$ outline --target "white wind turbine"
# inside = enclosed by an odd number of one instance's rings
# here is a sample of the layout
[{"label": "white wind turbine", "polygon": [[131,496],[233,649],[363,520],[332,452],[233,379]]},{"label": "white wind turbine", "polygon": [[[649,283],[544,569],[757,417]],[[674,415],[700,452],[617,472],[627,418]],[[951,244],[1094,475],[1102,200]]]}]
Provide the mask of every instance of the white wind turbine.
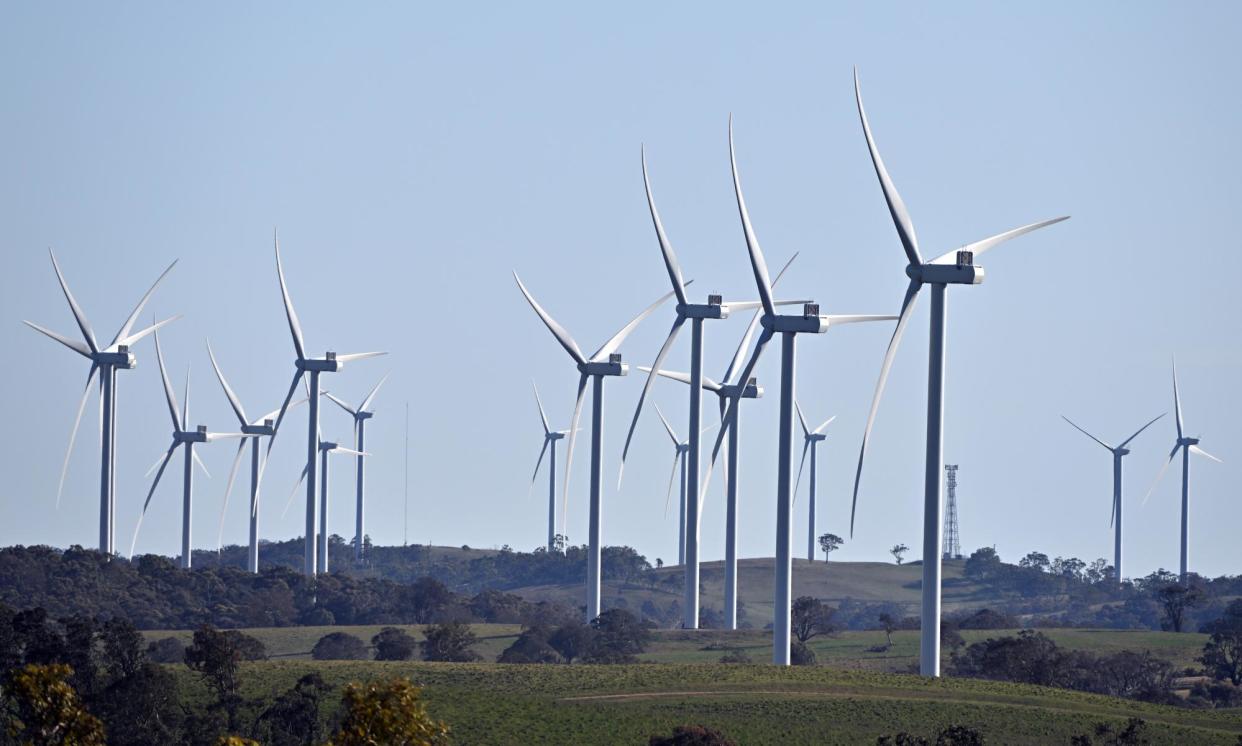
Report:
[{"label": "white wind turbine", "polygon": [[[366,421],[375,415],[370,407],[377,393],[388,377],[386,373],[355,409],[329,392],[324,395],[339,406],[354,419],[354,450],[360,453],[365,450],[364,430]],[[360,563],[362,559],[364,528],[364,490],[365,458],[361,455],[356,456],[356,506],[354,546],[355,550],[355,562]]]},{"label": "white wind turbine", "polygon": [[808,451],[810,451],[811,461],[809,477],[808,538],[808,546],[807,559],[813,562],[815,558],[816,540],[817,480],[817,444],[827,439],[822,431],[835,419],[835,415],[829,418],[814,430],[810,429],[799,405],[795,401],[795,406],[800,424],[804,437],[804,446],[794,490],[794,497],[795,505],[800,480]]},{"label": "white wind turbine", "polygon": [[983,282],[984,268],[974,265],[975,257],[1006,241],[1069,218],[1064,216],[1019,227],[945,253],[927,262],[920,253],[913,225],[904,203],[892,182],[876,147],[863,106],[858,78],[855,70],[855,94],[861,123],[872,161],[896,229],[908,260],[906,275],[911,278],[901,306],[900,317],[885,354],[864,433],[856,475],[851,512],[852,536],[859,484],[866,449],[880,400],[899,341],[912,312],[919,291],[924,284],[932,286],[929,356],[927,434],[925,482],[920,670],[923,676],[939,676],[940,652],[941,582],[941,542],[943,453],[942,449],[945,354],[944,350],[946,289],[948,285],[974,285]]},{"label": "white wind turbine", "polygon": [[1173,364],[1173,382],[1177,438],[1168,458],[1160,470],[1144,498],[1145,503],[1180,450],[1182,454],[1182,477],[1180,543],[1180,563],[1179,578],[1181,583],[1185,584],[1189,582],[1189,537],[1188,533],[1189,515],[1189,454],[1194,453],[1220,463],[1220,459],[1208,453],[1198,446],[1200,438],[1185,435],[1177,378],[1176,364],[1174,359]]},{"label": "white wind turbine", "polygon": [[1144,430],[1163,416],[1161,414],[1144,425],[1118,446],[1114,447],[1093,435],[1063,415],[1062,418],[1073,427],[1109,451],[1113,457],[1113,499],[1110,517],[1110,525],[1115,531],[1114,564],[1115,581],[1120,584],[1123,578],[1122,569],[1122,459],[1131,452],[1125,447]]},{"label": "white wind turbine", "polygon": [[580,415],[588,379],[593,379],[593,409],[592,418],[586,614],[588,621],[599,616],[601,589],[601,547],[600,543],[603,403],[603,384],[605,377],[626,376],[628,368],[617,351],[629,334],[646,318],[675,293],[667,293],[641,312],[588,358],[584,354],[565,328],[555,321],[535,300],[514,271],[514,277],[524,297],[553,335],[574,361],[580,375],[567,446],[563,499],[567,502],[567,491]]},{"label": "white wind turbine", "polygon": [[[703,323],[705,319],[726,319],[732,310],[754,309],[761,306],[761,301],[725,303],[720,295],[709,295],[707,304],[694,304],[689,301],[676,255],[668,239],[655,204],[648,176],[644,151],[642,167],[646,198],[667,273],[678,301],[675,320],[649,371],[659,370],[682,326],[689,319],[691,323],[691,335],[689,395],[689,442],[687,448],[687,493],[695,495],[699,494],[701,442],[701,408],[703,381],[702,363],[703,351]],[[699,616],[700,554],[699,549],[700,527],[700,506],[697,500],[689,503],[686,513],[682,562],[684,570],[683,629],[697,629]],[[618,481],[620,485],[628,450],[646,397],[656,377],[655,372],[650,372],[636,406],[623,451]],[[774,305],[788,305],[802,301],[777,301]]]},{"label": "white wind turbine", "polygon": [[[753,273],[763,305],[762,332],[739,380],[748,380],[764,349],[773,336],[779,333],[782,339],[781,384],[779,415],[776,505],[776,554],[775,558],[773,664],[790,665],[792,581],[792,435],[795,393],[795,341],[798,334],[824,334],[830,327],[853,323],[892,320],[897,317],[889,315],[819,315],[819,304],[805,303],[802,315],[777,315],[772,297],[772,283],[762,251],[751,224],[741,187],[733,145],[732,124],[730,119],[729,136],[731,167],[738,207]],[[732,400],[725,421],[732,421],[738,401]],[[712,452],[718,453],[724,434],[722,429]],[[704,478],[704,490],[707,486],[708,478]]]},{"label": "white wind turbine", "polygon": [[568,431],[551,431],[547,416],[538,393],[537,387],[532,380],[532,384],[540,415],[544,434],[543,443],[531,480],[532,490],[545,453],[548,453],[549,459],[548,477],[549,481],[548,523],[547,530],[547,548],[550,552],[556,549],[556,444],[567,435]]},{"label": "white wind turbine", "polygon": [[[690,450],[690,440],[682,441],[657,405],[655,405],[657,413],[674,446],[675,456],[666,494],[665,516],[667,516],[668,504],[671,497],[671,489],[680,469],[679,547],[679,564],[684,564],[686,560],[686,542],[688,534],[687,521],[687,455]],[[704,431],[710,430],[714,425],[703,427]]]},{"label": "white wind turbine", "polygon": [[164,363],[157,333],[155,340],[158,362],[166,400],[173,426],[172,442],[161,460],[136,524],[129,554],[132,559],[138,535],[149,504],[168,463],[178,447],[184,447],[183,501],[182,512],[182,536],[180,566],[184,569],[190,569],[192,556],[191,539],[192,496],[193,492],[193,466],[196,462],[204,473],[210,476],[194,449],[194,445],[223,439],[244,438],[244,433],[220,433],[208,432],[206,426],[201,425],[189,430],[190,414],[190,375],[187,369],[183,403],[179,414],[176,398]]},{"label": "white wind turbine", "polygon": [[[252,573],[258,573],[259,551],[259,533],[258,516],[260,476],[266,463],[260,452],[260,440],[264,437],[271,437],[275,434],[274,421],[280,410],[272,411],[254,420],[249,419],[239,399],[226,380],[208,340],[207,346],[213,369],[236,416],[243,436],[229,472],[221,508],[220,526],[218,532],[217,547],[222,546],[222,537],[225,515],[231,490],[248,440],[251,447],[251,464],[249,538],[247,568]],[[291,403],[290,407],[295,408],[308,401],[304,398]]]},{"label": "white wind turbine", "polygon": [[[762,308],[753,315],[729,365],[719,383],[705,376],[702,387],[716,394],[722,422],[722,436],[727,436],[729,442],[724,471],[726,499],[725,580],[725,624],[728,629],[737,629],[737,539],[739,444],[739,408],[728,409],[732,400],[762,398],[763,390],[754,377],[734,382],[734,374],[739,371],[763,312]],[[658,375],[689,384],[691,379],[686,373],[661,369]],[[773,289],[797,256],[796,252],[772,281]],[[652,368],[638,366],[641,371],[650,372]],[[731,412],[730,419],[726,420],[726,412]],[[718,453],[713,451],[713,463]]]},{"label": "white wind turbine", "polygon": [[132,332],[135,323],[154,291],[175,265],[176,260],[159,276],[131,313],[113,339],[105,348],[100,346],[84,313],[69,289],[53,252],[49,249],[50,258],[60,286],[74,316],[84,341],[76,341],[29,321],[23,321],[26,325],[69,348],[91,361],[90,371],[77,409],[57,488],[56,505],[58,509],[70,459],[87,399],[97,371],[100,379],[101,433],[101,448],[99,538],[99,551],[110,556],[115,554],[115,446],[116,371],[133,369],[137,360],[129,348],[157,329],[177,319],[179,315],[158,322],[138,332]]},{"label": "white wind turbine", "polygon": [[328,350],[322,358],[307,357],[301,326],[289,295],[282,267],[278,240],[274,236],[276,263],[283,302],[297,357],[295,361],[296,370],[286,397],[275,422],[273,435],[269,439],[268,450],[269,454],[282,421],[299,382],[305,374],[309,379],[308,403],[307,478],[304,549],[304,574],[313,577],[316,571],[315,512],[316,473],[314,466],[319,444],[318,440],[319,422],[320,374],[338,372],[347,362],[385,355],[385,352],[371,352],[340,355]]},{"label": "white wind turbine", "polygon": [[[320,459],[319,472],[319,514],[317,540],[318,544],[316,574],[325,574],[329,573],[328,532],[329,498],[330,491],[329,474],[330,454],[352,455],[361,459],[370,454],[341,446],[335,442],[319,440],[318,451]],[[286,513],[301,484],[313,473],[314,467],[313,462],[304,468],[287,501],[282,516]]]}]

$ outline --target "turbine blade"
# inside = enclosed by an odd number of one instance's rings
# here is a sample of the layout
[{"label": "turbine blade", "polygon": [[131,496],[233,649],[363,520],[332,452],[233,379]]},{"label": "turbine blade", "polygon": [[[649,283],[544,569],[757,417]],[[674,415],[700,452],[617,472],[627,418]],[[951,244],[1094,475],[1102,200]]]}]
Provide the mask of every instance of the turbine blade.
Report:
[{"label": "turbine blade", "polygon": [[1171,451],[1166,461],[1159,471],[1156,477],[1146,493],[1141,504],[1145,505],[1151,495],[1163,476],[1168,467],[1176,456],[1181,445],[1175,445]]},{"label": "turbine blade", "polygon": [[369,411],[369,408],[380,389],[389,377],[391,373],[386,373],[376,384],[364,399],[359,407],[359,411]]},{"label": "turbine blade", "polygon": [[679,314],[675,319],[666,338],[657,355],[651,367],[647,369],[648,374],[636,406],[627,434],[620,461],[617,488],[621,488],[626,460],[643,405],[653,385],[656,375],[650,371],[660,369],[661,364],[667,355],[685,321],[684,317]]},{"label": "turbine blade", "polygon": [[532,490],[544,457],[544,456],[548,449],[549,439],[545,437],[538,457],[536,465],[532,474],[530,486],[528,489],[528,498],[530,495]]},{"label": "turbine blade", "polygon": [[302,360],[306,358],[303,333],[287,287],[280,255],[278,236],[274,229],[274,243],[278,277],[287,318],[298,359]]},{"label": "turbine blade", "polygon": [[325,392],[323,395],[331,401],[338,405],[341,408],[355,418],[358,413],[346,403],[331,393]]},{"label": "turbine blade", "polygon": [[799,402],[795,401],[795,408],[797,416],[805,437],[809,435],[811,431],[806,421]]},{"label": "turbine blade", "polygon": [[846,324],[872,322],[893,320],[897,320],[899,317],[895,315],[881,315],[855,314],[853,315],[829,315],[822,317],[828,320],[829,326],[837,326]]},{"label": "turbine blade", "polygon": [[1219,463],[1223,463],[1223,461],[1207,452],[1197,445],[1191,445],[1189,448],[1190,452],[1210,459]]},{"label": "turbine blade", "polygon": [[1022,226],[961,247],[945,253],[933,260],[932,264],[955,264],[958,251],[971,251],[976,258],[983,253],[996,246],[1011,239],[1044,227],[1067,220],[1070,216],[1063,216],[1041,221]]},{"label": "turbine blade", "polygon": [[176,265],[178,260],[174,260],[158,277],[133,310],[112,341],[112,346],[120,344],[130,344],[125,338],[129,337],[134,324],[139,317],[143,309],[158,286]]},{"label": "turbine blade", "polygon": [[88,346],[92,352],[98,352],[99,348],[92,329],[84,313],[69,289],[53,252],[49,248],[49,254],[60,285],[82,334]]},{"label": "turbine blade", "polygon": [[217,433],[219,432],[209,432],[206,436],[207,442],[215,442],[215,441],[250,437],[248,434],[239,432]]},{"label": "turbine blade", "polygon": [[136,542],[143,519],[148,508],[154,492],[166,468],[168,463],[179,444],[175,440],[167,450],[161,462],[158,470],[146,497],[136,525],[131,544],[129,555],[130,559],[132,559]]},{"label": "turbine blade", "polygon": [[1124,441],[1118,446],[1123,448],[1148,427],[1163,417],[1165,413],[1162,414],[1154,418],[1141,427],[1132,435]]},{"label": "turbine blade", "polygon": [[191,450],[192,455],[192,459],[196,465],[200,468],[206,477],[211,478],[211,476],[205,465],[201,459],[197,451]]},{"label": "turbine blade", "polygon": [[664,509],[664,518],[668,519],[670,500],[671,502],[671,490],[676,478],[682,454],[680,450],[676,450],[675,456],[666,494],[666,501]]},{"label": "turbine blade", "polygon": [[374,351],[370,352],[358,353],[339,354],[335,357],[338,363],[343,364],[348,362],[384,356],[388,354],[386,351]]},{"label": "turbine blade", "polygon": [[[700,516],[704,498],[707,492],[712,472],[725,436],[731,430],[727,425],[732,419],[735,408],[739,405],[740,398],[730,398],[728,410],[722,418],[722,422],[727,424],[721,427],[713,447],[709,464],[703,476],[699,497]],[[754,350],[739,378],[742,381],[748,380],[773,334],[770,329],[765,328],[760,335]]]},{"label": "turbine blade", "polygon": [[657,413],[676,449],[681,443],[674,430],[662,413],[658,405],[654,405]]},{"label": "turbine blade", "polygon": [[299,478],[292,489],[284,507],[281,513],[281,520],[283,520],[293,501],[293,499],[297,494],[299,488],[306,478],[311,465],[307,464],[303,469]]},{"label": "turbine blade", "polygon": [[245,426],[250,422],[240,401],[228,383],[223,374],[214,355],[214,352],[208,338],[206,345],[212,366],[215,373],[233,410],[241,425]]},{"label": "turbine blade", "polygon": [[[670,298],[675,294],[669,291],[647,307],[622,328],[591,356],[591,361],[603,361],[616,351],[628,336],[636,329],[638,325]],[[686,281],[685,286],[692,284],[694,280]]]},{"label": "turbine blade", "polygon": [[668,239],[655,204],[649,179],[645,154],[645,148],[642,148],[642,172],[647,201],[670,281],[679,304],[688,304],[681,270],[674,251]]},{"label": "turbine blade", "polygon": [[[690,382],[690,376],[686,373],[661,369],[655,372],[660,376],[679,381],[688,385]],[[722,388],[721,384],[703,375],[703,383],[702,388],[715,392],[719,392]],[[638,366],[638,370],[649,373],[654,369],[648,366]]]},{"label": "turbine blade", "polygon": [[220,551],[222,547],[222,538],[229,497],[241,460],[246,444],[246,438],[243,437],[239,444],[237,451],[229,472],[222,501],[218,531],[217,550]]},{"label": "turbine blade", "polygon": [[273,435],[269,438],[267,451],[265,455],[270,455],[271,450],[283,419],[288,409],[292,398],[303,375],[303,371],[298,369],[294,376],[286,397],[279,411],[273,427]]},{"label": "turbine blade", "polygon": [[[746,351],[749,347],[753,334],[759,323],[762,313],[757,311],[752,317],[742,338],[721,381],[725,384],[733,383],[732,375],[743,362]],[[773,290],[786,271],[798,256],[798,252],[795,252],[777,274],[772,283]]]},{"label": "turbine blade", "polygon": [[836,416],[837,415],[833,415],[827,419],[827,420],[814,430],[813,429],[812,434],[820,434],[831,422],[835,420]]},{"label": "turbine blade", "polygon": [[[550,425],[535,383],[532,378],[532,385],[536,399],[538,408],[540,415],[545,435],[551,434]],[[545,446],[546,444],[546,437],[545,439]]]},{"label": "turbine blade", "polygon": [[121,339],[114,343],[109,349],[112,350],[122,344],[131,346],[157,330],[183,317],[180,313],[176,315],[155,323],[139,331]]},{"label": "turbine blade", "polygon": [[916,280],[911,280],[903,300],[900,315],[884,357],[865,428],[857,467],[851,506],[850,535],[853,536],[859,486],[867,447],[885,385],[902,335],[912,314],[921,284]]},{"label": "turbine blade", "polygon": [[[1115,449],[1105,442],[1098,438],[1079,426],[1068,418],[1062,415],[1063,419],[1072,426],[1111,452]],[[1124,447],[1124,443],[1119,447]]]},{"label": "turbine blade", "polygon": [[185,430],[178,411],[178,406],[173,388],[167,373],[166,366],[162,354],[162,349],[159,342],[158,333],[155,333],[155,344],[157,355],[157,359],[166,398],[166,402],[169,408],[170,416],[175,428],[179,431]]},{"label": "turbine blade", "polygon": [[794,487],[792,500],[794,505],[796,505],[797,498],[800,481],[802,475],[807,453],[810,447],[811,443],[810,439],[804,438],[804,446],[801,457],[797,476]]},{"label": "turbine blade", "polygon": [[189,414],[190,396],[190,367],[187,367],[187,372],[185,381],[184,400],[182,403],[182,423],[187,427],[189,427],[190,418]]},{"label": "turbine blade", "polygon": [[770,316],[775,315],[775,310],[772,298],[772,283],[769,277],[766,261],[756,237],[747,210],[738,172],[733,139],[732,120],[730,115],[729,124],[729,142],[731,169],[736,198],[753,273],[765,313]]},{"label": "turbine blade", "polygon": [[29,321],[22,321],[28,326],[58,342],[85,357],[91,358],[92,352],[88,345],[78,341],[70,339],[50,330]]},{"label": "turbine blade", "polygon": [[579,423],[588,377],[586,374],[581,374],[578,386],[569,434],[567,440],[565,472],[562,494],[562,526],[566,525],[566,521],[568,498],[568,489],[572,463]]},{"label": "turbine blade", "polygon": [[585,364],[587,360],[576,342],[564,327],[557,322],[539,305],[524,285],[515,271],[513,275],[524,297],[560,344],[575,361],[580,364]]},{"label": "turbine blade", "polygon": [[1172,363],[1175,407],[1176,426],[1179,440],[1184,437],[1183,430],[1183,418],[1180,400],[1177,375],[1176,362],[1174,358]]},{"label": "turbine blade", "polygon": [[343,454],[348,455],[368,457],[372,454],[365,452],[340,446],[338,446],[329,450],[330,453],[337,454]]},{"label": "turbine blade", "polygon": [[[282,409],[276,409],[264,415],[248,424],[257,425],[262,425],[264,421],[270,419],[274,421],[280,413]],[[308,398],[304,397],[290,403],[288,407],[290,409],[296,408],[308,402]],[[327,391],[320,394],[325,396]]]},{"label": "turbine blade", "polygon": [[97,365],[92,363],[85,387],[76,413],[62,467],[56,495],[56,508],[59,509],[60,501],[70,459],[84,410],[85,405],[90,393],[94,376],[98,369]]},{"label": "turbine blade", "polygon": [[1117,511],[1118,501],[1116,493],[1114,494],[1112,502],[1112,507],[1110,515],[1110,520],[1109,524],[1110,530],[1115,524],[1116,517]]},{"label": "turbine blade", "polygon": [[910,265],[923,264],[914,227],[905,204],[892,181],[875,143],[863,104],[857,68],[854,69],[854,77],[856,100],[861,122],[871,158],[893,221]]}]

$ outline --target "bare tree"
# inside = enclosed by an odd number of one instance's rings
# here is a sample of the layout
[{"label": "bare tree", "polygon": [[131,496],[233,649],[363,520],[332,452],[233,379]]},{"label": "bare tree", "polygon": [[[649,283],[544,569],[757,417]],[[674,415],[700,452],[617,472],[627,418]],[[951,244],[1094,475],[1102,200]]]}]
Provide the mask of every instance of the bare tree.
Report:
[{"label": "bare tree", "polygon": [[905,544],[896,544],[889,550],[896,560],[896,564],[901,565],[903,561],[904,554],[910,550]]}]

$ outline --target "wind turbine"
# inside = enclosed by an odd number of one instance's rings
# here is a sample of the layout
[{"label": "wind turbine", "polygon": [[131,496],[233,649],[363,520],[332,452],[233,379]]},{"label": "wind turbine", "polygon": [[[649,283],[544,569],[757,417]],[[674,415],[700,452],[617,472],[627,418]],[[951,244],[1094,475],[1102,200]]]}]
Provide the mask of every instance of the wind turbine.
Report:
[{"label": "wind turbine", "polygon": [[[691,321],[691,336],[689,398],[689,430],[687,493],[699,495],[701,440],[701,412],[703,377],[702,368],[703,346],[703,321],[709,319],[727,319],[732,309],[751,309],[760,307],[760,302],[723,302],[722,295],[710,294],[706,304],[692,304],[686,294],[681,271],[676,255],[668,239],[655,204],[648,176],[644,150],[642,168],[646,198],[667,273],[678,301],[675,320],[651,368],[658,371],[686,320]],[[682,563],[684,568],[683,629],[697,629],[699,614],[699,546],[700,530],[699,501],[690,501],[686,511]],[[620,486],[626,457],[646,397],[656,377],[656,373],[650,371],[636,406],[623,451],[618,481]],[[777,302],[781,306],[797,301]]]},{"label": "wind turbine", "polygon": [[175,265],[176,260],[160,275],[139,302],[107,347],[100,346],[83,311],[70,291],[53,252],[49,248],[49,255],[59,283],[80,330],[84,342],[71,339],[29,321],[23,321],[26,325],[69,348],[91,361],[90,371],[76,413],[57,488],[56,503],[58,509],[70,458],[87,399],[97,371],[100,379],[101,427],[100,514],[99,523],[99,551],[110,556],[115,554],[115,440],[116,371],[133,369],[136,365],[136,358],[130,351],[131,346],[157,329],[177,319],[179,315],[163,320],[137,332],[131,332],[135,323],[154,291]]},{"label": "wind turbine", "polygon": [[[320,458],[319,475],[320,484],[319,495],[320,500],[319,509],[318,551],[316,571],[319,574],[327,574],[329,570],[328,539],[329,489],[329,454],[353,455],[360,458],[368,456],[368,453],[350,449],[333,442],[320,440],[317,445]],[[290,495],[285,507],[286,512],[299,487],[314,471],[313,461],[304,468]]]},{"label": "wind turbine", "polygon": [[194,449],[194,445],[223,439],[244,438],[245,433],[209,433],[205,425],[199,425],[194,429],[189,429],[190,375],[188,369],[180,415],[172,385],[167,373],[157,333],[155,345],[165,396],[173,426],[172,443],[158,464],[158,469],[153,480],[135,528],[129,554],[132,559],[141,524],[156,488],[170,460],[179,446],[184,446],[184,462],[181,553],[180,566],[184,569],[191,568],[191,525],[193,482],[193,466],[196,462],[206,475],[210,476]]},{"label": "wind turbine", "polygon": [[617,351],[629,334],[646,318],[675,293],[670,292],[662,296],[622,328],[590,357],[585,356],[568,331],[552,318],[535,300],[514,271],[514,277],[524,297],[557,340],[573,360],[580,374],[575,404],[568,439],[563,492],[566,496],[579,420],[588,379],[593,379],[593,397],[588,545],[586,614],[588,621],[599,616],[601,589],[601,547],[600,543],[603,403],[603,385],[605,377],[625,376],[628,372],[628,366]]},{"label": "wind turbine", "polygon": [[945,253],[926,262],[919,251],[913,224],[905,205],[892,182],[876,147],[863,106],[856,69],[854,79],[857,106],[871,158],[893,221],[908,260],[906,274],[910,279],[901,307],[900,317],[885,354],[864,433],[856,475],[851,512],[851,536],[853,531],[859,483],[869,437],[893,358],[921,287],[926,284],[932,288],[930,329],[923,552],[921,648],[920,672],[925,676],[939,676],[940,657],[942,476],[943,466],[942,436],[945,359],[944,343],[947,285],[976,285],[984,280],[984,269],[974,264],[975,257],[1008,240],[1067,219],[1063,216],[1019,227]]},{"label": "wind turbine", "polygon": [[1200,438],[1185,436],[1177,379],[1176,364],[1174,359],[1173,364],[1173,382],[1177,438],[1167,460],[1161,468],[1144,498],[1145,503],[1180,449],[1182,453],[1182,486],[1179,577],[1182,584],[1189,583],[1189,549],[1188,526],[1189,502],[1189,454],[1193,453],[1206,457],[1219,463],[1220,459],[1208,453],[1199,447]]},{"label": "wind turbine", "polygon": [[356,459],[356,495],[355,562],[361,563],[362,559],[364,528],[364,487],[365,461],[361,453],[364,449],[364,432],[366,420],[372,418],[374,414],[369,408],[380,388],[389,377],[386,373],[356,408],[350,406],[340,399],[329,393],[324,395],[352,416],[354,421],[354,450],[359,453]]},{"label": "wind turbine", "polygon": [[807,557],[809,561],[813,562],[815,558],[816,538],[816,518],[817,500],[816,496],[817,478],[817,445],[828,437],[821,432],[835,419],[835,415],[831,417],[814,430],[810,429],[799,405],[795,401],[795,406],[804,438],[804,446],[794,489],[794,498],[795,504],[799,485],[808,450],[810,451],[811,463],[809,476],[808,549]]},{"label": "wind turbine", "polygon": [[[763,328],[754,350],[738,380],[748,380],[764,349],[774,335],[781,334],[782,345],[776,504],[776,556],[775,560],[773,664],[790,665],[792,581],[792,434],[795,393],[795,349],[797,334],[823,334],[831,327],[845,324],[895,319],[890,315],[819,315],[819,305],[812,302],[804,303],[803,315],[777,315],[772,297],[772,284],[762,251],[751,224],[740,183],[733,144],[732,123],[730,118],[729,141],[732,177],[750,262],[763,307],[761,322]],[[724,420],[733,421],[738,402],[733,399]],[[723,428],[713,449],[713,463],[724,436]]]},{"label": "wind turbine", "polygon": [[1063,415],[1062,418],[1073,427],[1112,453],[1113,457],[1113,499],[1110,526],[1115,530],[1115,558],[1114,563],[1115,579],[1119,585],[1122,580],[1122,459],[1131,452],[1125,447],[1146,428],[1165,415],[1161,414],[1148,422],[1118,446],[1114,447],[1093,435]]},{"label": "wind turbine", "polygon": [[[679,564],[684,564],[686,560],[686,541],[688,533],[687,520],[687,455],[691,448],[689,440],[682,441],[656,404],[656,412],[674,445],[675,456],[666,495],[665,513],[667,517],[668,502],[671,497],[671,490],[673,483],[677,478],[679,465],[680,467],[679,550]],[[705,426],[704,431],[711,430],[715,425]]]},{"label": "wind turbine", "polygon": [[282,421],[299,382],[305,374],[309,377],[308,407],[307,484],[305,522],[304,574],[312,577],[316,574],[315,511],[316,474],[314,466],[318,446],[319,416],[319,374],[338,372],[347,362],[385,355],[385,352],[371,352],[340,355],[328,350],[322,358],[307,357],[301,326],[290,298],[283,272],[278,241],[274,234],[276,263],[283,301],[297,357],[295,361],[296,371],[283,404],[279,411],[267,449],[269,454]]},{"label": "wind turbine", "polygon": [[[737,479],[739,459],[739,411],[737,407],[729,410],[730,401],[742,399],[756,399],[762,397],[763,391],[756,378],[734,381],[734,375],[740,368],[762,313],[761,308],[753,315],[729,365],[719,383],[704,376],[702,387],[716,394],[723,426],[721,435],[727,435],[729,441],[724,472],[726,496],[725,595],[726,625],[728,629],[737,629],[737,510],[738,506]],[[690,384],[690,377],[687,373],[660,369],[658,375]],[[795,253],[772,281],[773,289],[798,254]],[[652,368],[640,366],[641,371],[650,372]],[[727,411],[732,412],[729,420],[724,419]]]},{"label": "wind turbine", "polygon": [[[230,493],[247,441],[251,444],[251,468],[248,570],[253,573],[258,573],[258,538],[259,534],[258,521],[259,490],[260,476],[266,463],[260,452],[260,440],[264,437],[270,438],[275,435],[274,420],[280,410],[272,411],[254,420],[248,419],[240,400],[227,382],[208,340],[207,347],[213,369],[238,420],[243,435],[230,470],[222,503],[217,546],[222,544],[223,523]],[[304,403],[307,399],[301,399],[291,404],[294,409]]]},{"label": "wind turbine", "polygon": [[549,481],[548,524],[547,545],[548,551],[554,551],[556,543],[556,492],[555,488],[556,456],[556,444],[567,435],[568,431],[552,431],[538,393],[537,387],[532,380],[532,385],[537,403],[544,432],[543,444],[531,480],[532,489],[545,453],[549,453],[549,467],[548,471]]}]

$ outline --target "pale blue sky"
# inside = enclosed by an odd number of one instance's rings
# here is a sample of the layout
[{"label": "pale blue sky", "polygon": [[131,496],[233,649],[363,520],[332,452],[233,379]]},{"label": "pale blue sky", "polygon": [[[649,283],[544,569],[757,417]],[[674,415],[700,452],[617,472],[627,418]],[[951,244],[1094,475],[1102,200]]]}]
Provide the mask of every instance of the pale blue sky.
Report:
[{"label": "pale blue sky", "polygon": [[[1236,3],[827,4],[319,4],[7,5],[0,13],[0,253],[0,343],[6,348],[0,543],[96,543],[98,450],[88,412],[59,513],[53,492],[86,362],[19,324],[25,317],[69,334],[75,328],[45,254],[51,245],[99,335],[110,335],[164,265],[181,257],[150,309],[186,315],[163,338],[175,380],[193,365],[193,421],[228,430],[234,420],[211,373],[202,340],[209,335],[244,404],[256,413],[278,405],[293,369],[271,252],[271,228],[279,226],[290,286],[312,351],[389,349],[391,357],[352,365],[325,385],[353,401],[391,369],[370,428],[370,533],[379,544],[402,541],[402,406],[411,404],[410,541],[533,548],[545,535],[544,480],[526,497],[541,434],[529,387],[535,377],[557,427],[567,427],[577,373],[513,286],[512,268],[583,346],[593,348],[668,286],[640,187],[639,143],[646,143],[656,198],[695,295],[754,296],[728,175],[726,119],[734,113],[740,164],[755,227],[773,265],[801,250],[784,292],[818,299],[826,313],[895,313],[904,287],[904,259],[871,168],[852,101],[851,66],[859,66],[875,135],[929,255],[1032,220],[1068,213],[1074,218],[987,255],[987,283],[950,293],[946,459],[960,463],[961,535],[967,549],[991,543],[1009,560],[1028,552],[1111,558],[1109,456],[1058,419],[1063,412],[1105,439],[1119,439],[1171,405],[1169,357],[1178,354],[1187,425],[1224,464],[1193,462],[1192,568],[1211,574],[1237,573],[1239,367],[1236,285],[1242,269],[1234,217],[1242,198],[1240,7]],[[894,367],[864,482],[857,533],[840,559],[883,559],[897,541],[920,551],[927,320],[923,301]],[[820,530],[846,534],[853,465],[888,329],[859,326],[800,342],[800,398],[811,420],[838,414],[822,452]],[[643,417],[622,492],[613,490],[622,441],[642,378],[608,382],[604,539],[668,561],[676,556],[675,512],[662,516],[671,449],[655,417]],[[118,546],[126,549],[147,483],[141,475],[170,439],[150,341],[138,345],[139,369],[120,375]],[[1144,507],[1139,502],[1175,436],[1168,418],[1137,440],[1127,464],[1127,574],[1177,566],[1177,467]],[[758,369],[770,397],[745,411],[742,556],[772,554],[777,354]],[[301,533],[300,508],[279,518],[303,454],[304,412],[292,415],[265,481],[263,535],[284,538]],[[201,449],[215,478],[197,482],[194,546],[212,546],[231,445]],[[144,527],[138,550],[174,554],[179,543],[179,483],[165,477]],[[744,326],[743,317],[707,327],[707,371],[719,376]],[[631,365],[650,363],[673,315],[664,308],[622,348]],[[352,534],[352,471],[335,468],[331,531]],[[569,536],[585,541],[587,452],[583,447],[570,494]],[[717,478],[702,523],[706,559],[722,556],[723,508]],[[665,381],[653,397],[685,430],[685,387]],[[226,542],[245,541],[243,483],[227,513]],[[325,437],[348,438],[348,419],[326,408]],[[687,341],[679,342],[669,366],[685,368]],[[805,535],[805,495],[799,499],[796,536]]]}]

